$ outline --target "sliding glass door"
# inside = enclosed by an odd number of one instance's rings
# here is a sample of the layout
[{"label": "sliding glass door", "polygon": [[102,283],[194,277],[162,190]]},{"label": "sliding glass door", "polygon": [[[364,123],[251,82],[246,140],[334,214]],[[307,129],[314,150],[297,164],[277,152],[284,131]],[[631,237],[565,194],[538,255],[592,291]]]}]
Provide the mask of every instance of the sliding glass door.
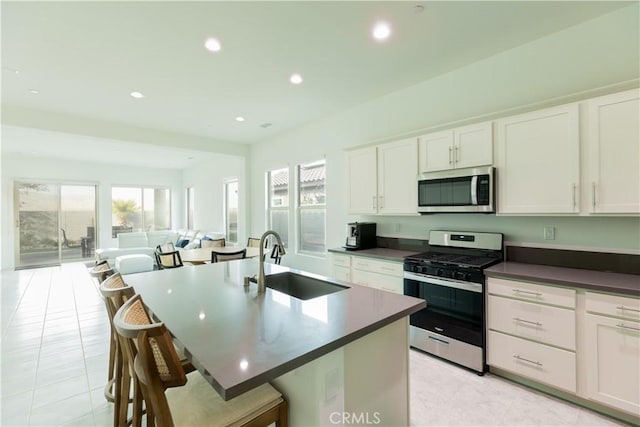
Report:
[{"label": "sliding glass door", "polygon": [[16,230],[16,267],[18,268],[60,264],[64,260],[78,260],[92,257],[95,245],[96,203],[96,187],[92,185],[76,185],[24,182],[14,183]]}]

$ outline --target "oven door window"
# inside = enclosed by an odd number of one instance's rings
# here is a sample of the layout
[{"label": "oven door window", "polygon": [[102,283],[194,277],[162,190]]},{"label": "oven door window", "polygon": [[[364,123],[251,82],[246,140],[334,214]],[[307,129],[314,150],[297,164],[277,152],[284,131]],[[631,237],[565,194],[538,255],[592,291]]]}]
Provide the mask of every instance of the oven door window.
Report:
[{"label": "oven door window", "polygon": [[484,301],[483,294],[466,290],[462,290],[445,286],[405,279],[405,294],[426,300],[426,308],[410,316],[410,324],[417,327],[439,333],[480,347],[483,343],[483,323]]}]

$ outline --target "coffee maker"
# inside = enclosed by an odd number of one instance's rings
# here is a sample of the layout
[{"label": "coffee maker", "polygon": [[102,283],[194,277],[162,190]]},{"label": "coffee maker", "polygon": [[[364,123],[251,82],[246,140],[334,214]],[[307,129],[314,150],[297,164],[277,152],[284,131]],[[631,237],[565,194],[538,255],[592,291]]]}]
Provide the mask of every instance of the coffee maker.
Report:
[{"label": "coffee maker", "polygon": [[373,248],[377,247],[376,234],[376,223],[368,222],[356,222],[347,224],[346,231],[347,234],[344,248],[348,250],[357,250]]}]

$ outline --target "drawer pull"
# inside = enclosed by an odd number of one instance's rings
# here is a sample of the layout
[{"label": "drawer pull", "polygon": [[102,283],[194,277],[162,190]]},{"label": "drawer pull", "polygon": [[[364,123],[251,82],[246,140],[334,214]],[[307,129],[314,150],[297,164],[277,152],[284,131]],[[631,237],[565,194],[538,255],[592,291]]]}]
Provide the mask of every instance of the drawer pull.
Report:
[{"label": "drawer pull", "polygon": [[538,322],[530,321],[518,318],[519,317],[516,317],[512,319],[517,322],[521,322],[534,325],[537,326],[542,326],[542,324]]},{"label": "drawer pull", "polygon": [[617,306],[617,309],[624,311],[631,311],[640,313],[640,310],[627,307],[623,306]]},{"label": "drawer pull", "polygon": [[542,293],[517,289],[513,289],[512,291],[517,294],[521,294],[519,293],[525,294],[532,295],[537,297],[542,296]]},{"label": "drawer pull", "polygon": [[444,344],[449,345],[449,342],[442,339],[437,338],[432,336],[428,336],[428,338],[439,343],[440,343]]},{"label": "drawer pull", "polygon": [[537,361],[533,361],[519,356],[520,355],[514,355],[513,358],[530,363],[534,364],[541,367],[543,366],[543,364]]},{"label": "drawer pull", "polygon": [[627,329],[636,331],[640,331],[640,328],[630,327],[632,326],[627,326],[622,323],[616,325],[617,327]]}]

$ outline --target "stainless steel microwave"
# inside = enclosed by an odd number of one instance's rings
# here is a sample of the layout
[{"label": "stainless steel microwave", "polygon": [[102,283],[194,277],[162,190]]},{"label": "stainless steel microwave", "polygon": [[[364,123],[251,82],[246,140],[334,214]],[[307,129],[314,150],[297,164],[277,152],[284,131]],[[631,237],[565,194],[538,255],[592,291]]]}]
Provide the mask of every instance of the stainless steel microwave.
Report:
[{"label": "stainless steel microwave", "polygon": [[422,214],[444,212],[470,212],[491,213],[495,212],[494,186],[494,167],[481,167],[449,170],[422,174],[418,176],[418,211]]}]

